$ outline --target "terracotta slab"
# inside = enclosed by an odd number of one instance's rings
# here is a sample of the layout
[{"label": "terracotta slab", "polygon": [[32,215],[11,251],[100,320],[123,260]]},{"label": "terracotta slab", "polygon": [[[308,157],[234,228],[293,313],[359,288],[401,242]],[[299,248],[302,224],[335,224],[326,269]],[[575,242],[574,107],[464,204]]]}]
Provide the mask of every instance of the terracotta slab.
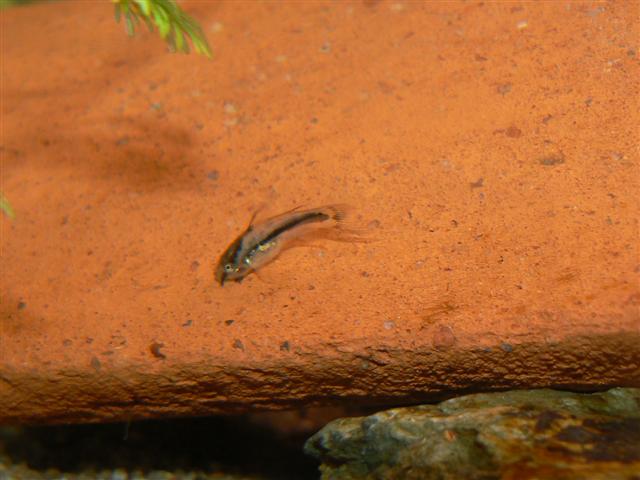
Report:
[{"label": "terracotta slab", "polygon": [[[583,389],[640,384],[640,345],[638,220],[639,28],[636,9],[628,4],[556,2],[518,4],[369,2],[304,4],[183,2],[186,9],[201,21],[215,52],[214,60],[167,54],[158,38],[145,32],[130,40],[113,20],[110,2],[62,2],[9,9],[2,14],[2,188],[17,212],[17,220],[2,219],[0,422],[92,421],[291,407],[303,404],[416,402],[456,391],[560,385]],[[261,204],[274,215],[300,204],[312,205],[349,202],[377,241],[365,244],[318,240],[314,247],[292,249],[243,283],[219,287],[213,283],[213,262]]]}]

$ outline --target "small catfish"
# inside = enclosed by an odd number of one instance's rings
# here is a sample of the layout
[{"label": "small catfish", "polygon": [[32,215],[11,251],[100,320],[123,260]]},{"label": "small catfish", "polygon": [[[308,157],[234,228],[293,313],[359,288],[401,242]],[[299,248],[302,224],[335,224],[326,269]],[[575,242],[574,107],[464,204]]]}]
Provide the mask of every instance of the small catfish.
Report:
[{"label": "small catfish", "polygon": [[256,270],[272,260],[288,245],[294,241],[315,231],[336,229],[341,227],[346,215],[347,206],[342,205],[329,205],[306,210],[297,208],[254,225],[255,213],[246,229],[225,251],[220,258],[216,268],[215,278],[222,286],[226,280],[240,282],[250,273]]}]

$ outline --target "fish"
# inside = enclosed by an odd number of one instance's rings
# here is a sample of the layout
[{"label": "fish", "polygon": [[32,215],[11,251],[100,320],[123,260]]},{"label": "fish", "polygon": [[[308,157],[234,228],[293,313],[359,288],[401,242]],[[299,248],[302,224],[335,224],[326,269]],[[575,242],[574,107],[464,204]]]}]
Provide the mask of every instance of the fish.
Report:
[{"label": "fish", "polygon": [[282,250],[293,242],[313,232],[334,230],[342,228],[349,206],[336,204],[301,210],[297,207],[284,213],[254,224],[257,212],[254,213],[246,229],[231,243],[220,257],[215,270],[215,279],[222,287],[226,281],[241,282],[245,277],[276,258]]}]

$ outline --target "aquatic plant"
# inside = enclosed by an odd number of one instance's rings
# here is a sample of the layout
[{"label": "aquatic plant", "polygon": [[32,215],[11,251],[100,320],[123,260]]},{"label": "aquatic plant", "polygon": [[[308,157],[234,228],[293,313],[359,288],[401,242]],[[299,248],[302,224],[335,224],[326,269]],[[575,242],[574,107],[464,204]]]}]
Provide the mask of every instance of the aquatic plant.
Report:
[{"label": "aquatic plant", "polygon": [[9,202],[3,194],[4,193],[0,192],[0,210],[10,218],[13,219],[15,216],[14,212]]},{"label": "aquatic plant", "polygon": [[190,49],[188,39],[192,42],[195,51],[210,58],[212,54],[211,50],[199,24],[182,10],[173,0],[112,0],[115,5],[115,15],[118,22],[123,18],[128,35],[134,35],[136,26],[140,25],[140,18],[144,21],[152,33],[156,27],[160,35],[167,43],[172,51],[189,53]]}]

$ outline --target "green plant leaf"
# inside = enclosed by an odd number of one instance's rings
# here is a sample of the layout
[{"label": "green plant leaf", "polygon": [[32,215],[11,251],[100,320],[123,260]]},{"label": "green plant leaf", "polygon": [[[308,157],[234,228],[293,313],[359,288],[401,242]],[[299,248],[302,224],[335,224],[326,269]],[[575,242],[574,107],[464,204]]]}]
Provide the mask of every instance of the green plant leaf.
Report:
[{"label": "green plant leaf", "polygon": [[157,26],[160,34],[162,38],[166,40],[168,35],[171,30],[171,25],[168,18],[164,12],[160,10],[156,10],[154,13],[154,19]]},{"label": "green plant leaf", "polygon": [[141,17],[150,29],[157,28],[160,35],[168,44],[172,50],[186,53],[190,52],[189,39],[196,52],[210,58],[212,53],[206,38],[199,24],[182,10],[173,0],[112,0],[116,6],[116,21],[120,20],[123,15],[125,19],[125,27],[128,34],[133,35],[136,24],[139,25]]},{"label": "green plant leaf", "polygon": [[133,36],[135,32],[135,29],[134,24],[132,18],[132,14],[128,11],[125,15],[125,25],[126,31],[129,36]]},{"label": "green plant leaf", "polygon": [[140,7],[143,13],[147,18],[148,16],[149,18],[151,9],[150,2],[149,0],[136,0],[137,3]]},{"label": "green plant leaf", "polygon": [[174,36],[177,50],[179,51],[183,51],[184,49],[184,37],[180,27],[176,26],[174,26]]},{"label": "green plant leaf", "polygon": [[11,219],[15,219],[15,214],[9,202],[4,195],[0,192],[0,210]]}]

